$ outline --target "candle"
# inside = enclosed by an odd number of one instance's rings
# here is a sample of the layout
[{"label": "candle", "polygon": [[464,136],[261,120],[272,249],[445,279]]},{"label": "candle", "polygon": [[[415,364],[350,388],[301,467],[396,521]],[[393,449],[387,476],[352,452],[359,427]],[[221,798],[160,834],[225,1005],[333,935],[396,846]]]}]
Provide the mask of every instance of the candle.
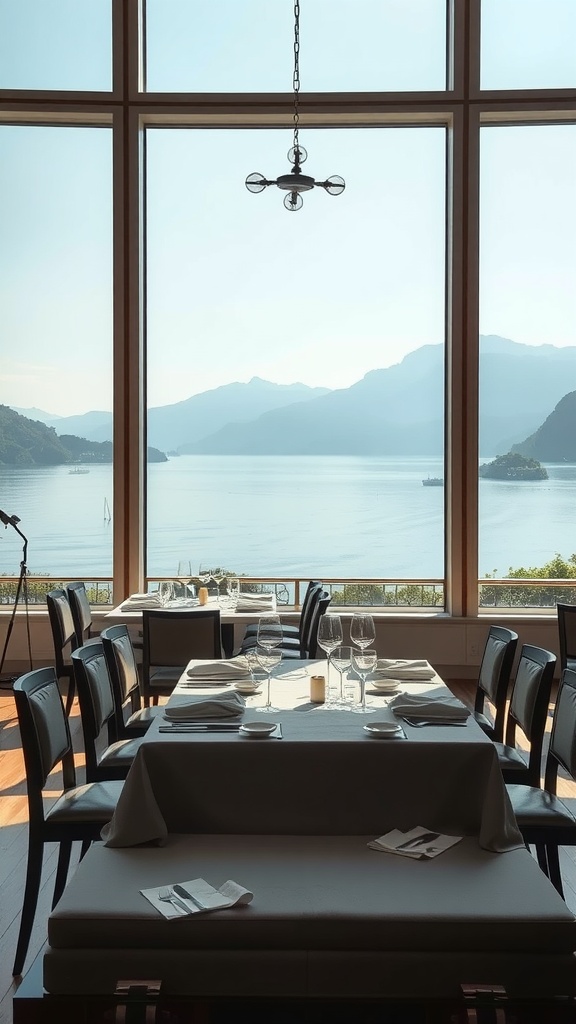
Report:
[{"label": "candle", "polygon": [[205,587],[199,587],[198,593],[199,605],[203,606],[207,604],[208,600],[208,589]]},{"label": "candle", "polygon": [[310,700],[314,703],[324,703],[325,699],[325,677],[322,675],[314,675],[310,677]]}]

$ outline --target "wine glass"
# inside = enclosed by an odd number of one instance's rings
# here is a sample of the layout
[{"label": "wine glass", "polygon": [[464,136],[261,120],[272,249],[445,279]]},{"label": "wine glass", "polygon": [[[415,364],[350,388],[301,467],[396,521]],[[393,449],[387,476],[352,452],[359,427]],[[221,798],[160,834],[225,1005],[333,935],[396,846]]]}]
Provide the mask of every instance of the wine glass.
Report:
[{"label": "wine glass", "polygon": [[235,610],[239,599],[239,579],[236,577],[227,577],[227,583],[226,594],[223,600],[228,608],[233,611]]},{"label": "wine glass", "polygon": [[225,571],[222,567],[218,567],[211,570],[211,577],[215,583],[217,588],[217,600],[220,604],[220,585],[225,577],[226,575]]},{"label": "wine glass", "polygon": [[343,635],[341,621],[339,615],[325,614],[320,619],[318,627],[317,640],[318,645],[326,652],[327,658],[327,684],[326,693],[327,699],[322,707],[327,708],[334,707],[334,702],[330,697],[330,675],[331,653],[334,650],[342,643]]},{"label": "wine glass", "polygon": [[344,700],[343,686],[343,673],[351,668],[352,648],[349,646],[339,646],[333,650],[331,657],[332,662],[338,671],[340,676],[340,686],[339,703],[344,704],[348,702]]},{"label": "wine glass", "polygon": [[269,651],[281,646],[283,637],[280,616],[276,614],[270,614],[260,618],[258,622],[257,635],[257,645]]},{"label": "wine glass", "polygon": [[182,585],[182,595],[185,600],[188,596],[188,586],[193,579],[192,566],[190,559],[179,559],[176,578]]},{"label": "wine glass", "polygon": [[272,671],[281,663],[282,657],[282,651],[274,647],[270,648],[262,646],[257,646],[256,651],[257,660],[262,669],[266,670],[267,676],[267,700],[264,706],[256,708],[255,710],[262,713],[269,713],[276,712],[280,710],[271,704],[270,691],[271,679]]},{"label": "wine glass", "polygon": [[351,621],[350,630],[350,638],[353,643],[362,650],[369,647],[375,641],[375,628],[374,621],[371,615],[366,613],[354,613]]},{"label": "wine glass", "polygon": [[366,699],[365,690],[366,676],[373,671],[377,663],[377,650],[368,648],[357,651],[352,649],[352,666],[360,678],[360,704],[352,709],[356,713],[373,713],[375,709],[366,706]]}]

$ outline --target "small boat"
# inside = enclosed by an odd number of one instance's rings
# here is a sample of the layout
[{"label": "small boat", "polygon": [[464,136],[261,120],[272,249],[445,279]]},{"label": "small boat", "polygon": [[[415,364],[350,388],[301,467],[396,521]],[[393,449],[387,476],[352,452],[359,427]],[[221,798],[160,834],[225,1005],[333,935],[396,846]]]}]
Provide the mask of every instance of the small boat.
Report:
[{"label": "small boat", "polygon": [[444,486],[444,482],[443,478],[433,477],[429,476],[421,481],[424,486],[433,486],[440,487]]},{"label": "small boat", "polygon": [[77,467],[74,468],[69,470],[69,474],[72,475],[76,475],[87,474],[91,471],[87,468]]},{"label": "small boat", "polygon": [[111,519],[111,512],[109,504],[107,499],[105,496],[104,501],[104,522],[110,523]]}]

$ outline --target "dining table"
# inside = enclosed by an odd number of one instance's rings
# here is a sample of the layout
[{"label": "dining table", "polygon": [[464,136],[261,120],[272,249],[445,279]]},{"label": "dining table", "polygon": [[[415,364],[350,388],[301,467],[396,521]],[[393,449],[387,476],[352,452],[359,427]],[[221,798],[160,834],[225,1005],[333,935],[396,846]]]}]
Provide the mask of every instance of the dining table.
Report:
[{"label": "dining table", "polygon": [[[271,680],[271,698],[278,711],[262,714],[266,687],[246,699],[239,723],[273,722],[282,727],[267,738],[253,737],[237,728],[192,730],[158,715],[144,737],[130,769],[113,818],[101,835],[110,848],[164,842],[170,834],[303,835],[381,835],[392,829],[406,831],[420,825],[433,832],[475,837],[481,849],[500,853],[524,846],[503,783],[495,747],[471,716],[458,726],[439,723],[424,728],[402,721],[400,731],[391,735],[368,728],[376,722],[398,722],[390,702],[395,690],[379,691],[367,680],[367,714],[356,714],[351,707],[332,709],[310,702],[310,676],[327,675],[327,663],[321,659],[280,664]],[[173,709],[195,697],[234,689],[234,685],[193,685],[187,672],[205,663],[191,661],[165,706]],[[436,674],[428,681],[398,681],[396,691],[422,695],[448,688]]]}]

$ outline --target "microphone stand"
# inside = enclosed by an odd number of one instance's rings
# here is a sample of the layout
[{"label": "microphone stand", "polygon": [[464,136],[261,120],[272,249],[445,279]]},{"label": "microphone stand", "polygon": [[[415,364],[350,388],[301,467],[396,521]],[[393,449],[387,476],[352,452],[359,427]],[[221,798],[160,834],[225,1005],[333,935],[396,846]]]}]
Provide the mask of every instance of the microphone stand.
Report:
[{"label": "microphone stand", "polygon": [[8,627],[3,650],[0,660],[0,675],[3,668],[8,647],[14,624],[17,608],[22,592],[24,596],[29,663],[30,671],[33,667],[30,630],[28,600],[27,575],[27,559],[28,539],[17,525],[21,520],[15,515],[9,516],[0,509],[0,520],[6,528],[10,525],[23,540],[23,550],[19,576],[13,608]]}]

